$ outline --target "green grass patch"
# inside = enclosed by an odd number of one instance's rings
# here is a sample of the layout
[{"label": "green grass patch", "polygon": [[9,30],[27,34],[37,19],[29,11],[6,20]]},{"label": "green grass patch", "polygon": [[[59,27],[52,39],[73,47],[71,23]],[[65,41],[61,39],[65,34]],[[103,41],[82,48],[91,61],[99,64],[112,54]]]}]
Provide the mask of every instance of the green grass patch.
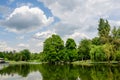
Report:
[{"label": "green grass patch", "polygon": [[74,65],[82,65],[91,66],[92,64],[91,65],[91,60],[84,60],[82,61],[76,61],[71,63]]},{"label": "green grass patch", "polygon": [[120,64],[120,62],[118,61],[109,61],[111,62],[105,61],[98,61],[100,62],[97,61],[85,60],[81,61],[76,61],[71,63],[74,65],[81,65],[90,66],[96,64]]}]

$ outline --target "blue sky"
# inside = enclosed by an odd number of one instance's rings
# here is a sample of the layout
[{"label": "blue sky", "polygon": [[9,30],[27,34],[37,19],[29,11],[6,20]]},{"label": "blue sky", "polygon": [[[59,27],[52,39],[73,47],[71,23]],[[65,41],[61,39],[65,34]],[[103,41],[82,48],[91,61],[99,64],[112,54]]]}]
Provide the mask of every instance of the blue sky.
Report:
[{"label": "blue sky", "polygon": [[107,19],[111,25],[111,27],[116,26],[118,27],[120,24],[120,0],[1,0],[0,3],[0,51],[4,51],[9,50],[7,51],[15,50],[19,51],[23,49],[28,49],[32,52],[38,52],[42,51],[43,45],[44,40],[49,37],[53,34],[59,34],[65,42],[67,38],[71,38],[75,39],[76,43],[78,44],[80,40],[86,38],[90,38],[90,39],[96,36],[97,36],[98,19],[102,18]]}]

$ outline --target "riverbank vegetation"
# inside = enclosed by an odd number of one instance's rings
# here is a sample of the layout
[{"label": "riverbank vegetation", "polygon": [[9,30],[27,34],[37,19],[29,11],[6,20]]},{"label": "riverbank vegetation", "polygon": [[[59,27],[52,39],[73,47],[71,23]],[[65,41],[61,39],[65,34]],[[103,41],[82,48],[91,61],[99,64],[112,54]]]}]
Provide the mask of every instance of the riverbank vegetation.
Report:
[{"label": "riverbank vegetation", "polygon": [[72,38],[68,38],[65,44],[65,46],[63,40],[61,39],[59,35],[53,35],[45,40],[43,49],[43,53],[42,55],[44,56],[44,60],[50,62],[50,63],[59,62],[70,62],[82,60],[86,60],[99,61],[109,61],[107,62],[114,61],[119,61],[120,59],[120,27],[118,28],[114,27],[112,30],[111,27],[108,21],[101,18],[99,21],[98,30],[98,37],[96,37],[92,39],[82,39],[79,44],[78,47],[75,42]]},{"label": "riverbank vegetation", "polygon": [[108,61],[106,62],[115,61],[120,61],[120,27],[118,28],[116,27],[112,28],[107,20],[105,20],[101,18],[99,21],[99,24],[97,29],[98,31],[98,36],[97,36],[92,39],[86,39],[86,38],[81,40],[78,46],[77,45],[74,40],[75,39],[70,38],[69,37],[65,43],[64,42],[59,35],[54,34],[50,37],[45,40],[43,46],[43,52],[42,52],[39,54],[31,54],[31,52],[30,51],[26,49],[19,52],[0,52],[0,57],[2,57],[9,60],[22,61],[27,61],[34,60],[47,62],[52,63],[66,63],[70,62],[86,60],[90,60],[95,62],[98,61],[96,62]]}]

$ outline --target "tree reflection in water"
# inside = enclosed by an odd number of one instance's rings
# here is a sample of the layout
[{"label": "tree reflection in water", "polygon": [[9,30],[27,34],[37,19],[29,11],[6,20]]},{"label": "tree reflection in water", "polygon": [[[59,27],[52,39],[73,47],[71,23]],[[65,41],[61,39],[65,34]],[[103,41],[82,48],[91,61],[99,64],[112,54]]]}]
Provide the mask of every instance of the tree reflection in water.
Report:
[{"label": "tree reflection in water", "polygon": [[[20,65],[16,64],[18,65],[11,65],[7,67],[2,69],[1,71],[0,69],[0,75],[2,76],[11,75],[13,77],[17,74],[21,76],[21,77],[25,77],[27,78],[29,74],[33,72],[37,72],[38,71],[42,76],[43,80],[77,80],[78,76],[79,78],[79,80],[120,80],[120,67],[115,65],[114,66],[108,65],[100,65],[86,66],[64,65],[58,65],[42,64],[18,64]],[[37,76],[32,76],[35,77]],[[33,73],[35,74],[37,73]]]}]

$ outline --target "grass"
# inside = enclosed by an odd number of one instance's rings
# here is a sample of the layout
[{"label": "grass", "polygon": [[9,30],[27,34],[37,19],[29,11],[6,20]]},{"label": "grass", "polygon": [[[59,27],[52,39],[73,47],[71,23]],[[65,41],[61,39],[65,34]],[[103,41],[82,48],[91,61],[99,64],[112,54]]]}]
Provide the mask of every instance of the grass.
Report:
[{"label": "grass", "polygon": [[[96,62],[89,60],[85,60],[81,61],[77,61],[71,62],[71,64],[76,65],[90,66],[96,64],[119,64],[120,62],[118,61],[110,61],[110,63],[107,61],[101,61],[97,62],[96,60]],[[48,62],[44,62],[34,61],[5,61],[8,62],[10,64],[43,64]]]},{"label": "grass", "polygon": [[82,65],[91,66],[92,65],[90,60],[85,60],[81,61],[75,61],[71,63],[74,65]]},{"label": "grass", "polygon": [[22,61],[6,61],[10,64],[26,64],[30,62]]},{"label": "grass", "polygon": [[102,61],[96,62],[98,61],[94,62],[90,60],[84,60],[82,61],[76,61],[71,63],[74,65],[83,65],[90,66],[94,64],[119,64],[120,62],[118,61],[109,61],[111,62],[106,61]]},{"label": "grass", "polygon": [[6,61],[10,64],[43,64],[40,62],[35,62],[23,61]]}]

